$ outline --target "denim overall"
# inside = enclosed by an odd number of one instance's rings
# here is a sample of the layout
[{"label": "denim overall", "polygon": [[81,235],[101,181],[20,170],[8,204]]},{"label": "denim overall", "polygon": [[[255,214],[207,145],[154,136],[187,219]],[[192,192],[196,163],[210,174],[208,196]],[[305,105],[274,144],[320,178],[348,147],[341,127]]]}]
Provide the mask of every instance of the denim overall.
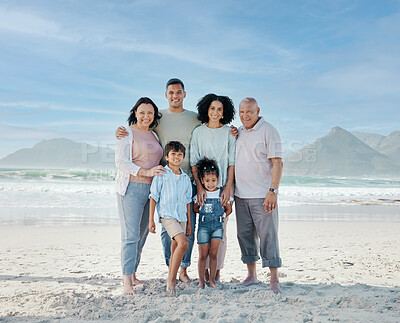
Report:
[{"label": "denim overall", "polygon": [[[221,200],[217,198],[206,198],[204,201],[204,205],[201,207],[199,215],[199,221],[197,239],[198,237],[198,244],[206,244],[210,243],[210,239],[218,239],[222,240],[223,234],[223,221],[224,209],[221,204]],[[221,188],[219,196],[223,193]]]}]

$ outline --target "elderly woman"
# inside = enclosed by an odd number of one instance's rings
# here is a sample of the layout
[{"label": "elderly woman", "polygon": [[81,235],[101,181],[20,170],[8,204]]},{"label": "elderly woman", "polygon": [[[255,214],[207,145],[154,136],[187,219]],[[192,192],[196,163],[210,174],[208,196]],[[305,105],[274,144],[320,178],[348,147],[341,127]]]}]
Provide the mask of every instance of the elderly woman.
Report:
[{"label": "elderly woman", "polygon": [[158,121],[161,117],[155,104],[152,100],[142,96],[131,110],[128,120],[129,125],[128,130],[129,136],[117,141],[116,147],[115,162],[118,169],[116,180],[116,191],[121,228],[121,260],[124,284],[123,293],[127,295],[134,295],[133,287],[141,282],[136,277],[136,273],[140,260],[141,253],[148,234],[149,212],[149,193],[153,176],[160,176],[164,171],[163,167],[159,164],[163,154],[163,150],[156,135],[151,129],[156,126]]},{"label": "elderly woman", "polygon": [[[220,173],[218,187],[222,190],[221,201],[226,210],[226,216],[232,212],[231,202],[233,202],[233,188],[236,140],[230,133],[231,128],[227,125],[233,121],[235,114],[235,110],[232,100],[226,96],[221,96],[214,94],[207,94],[197,103],[198,115],[198,119],[203,123],[193,131],[190,146],[190,162],[197,189],[197,200],[202,206],[206,193],[197,175],[197,170],[196,163],[205,157],[209,159],[216,160]],[[226,231],[226,224],[229,218],[225,218],[224,223],[224,235],[219,247],[217,263],[217,270],[215,280],[219,281],[220,271],[223,267],[226,251],[227,244]],[[209,261],[207,260],[206,268],[209,268]],[[206,270],[206,280],[208,275],[208,270]]]}]

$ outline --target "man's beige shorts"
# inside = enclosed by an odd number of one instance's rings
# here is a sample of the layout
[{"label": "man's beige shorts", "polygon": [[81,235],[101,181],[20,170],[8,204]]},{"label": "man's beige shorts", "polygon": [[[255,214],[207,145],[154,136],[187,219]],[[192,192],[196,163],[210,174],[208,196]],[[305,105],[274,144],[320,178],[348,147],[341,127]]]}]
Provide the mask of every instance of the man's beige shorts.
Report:
[{"label": "man's beige shorts", "polygon": [[182,233],[186,234],[187,221],[181,222],[179,222],[175,219],[171,218],[160,218],[161,222],[171,239],[180,233]]}]

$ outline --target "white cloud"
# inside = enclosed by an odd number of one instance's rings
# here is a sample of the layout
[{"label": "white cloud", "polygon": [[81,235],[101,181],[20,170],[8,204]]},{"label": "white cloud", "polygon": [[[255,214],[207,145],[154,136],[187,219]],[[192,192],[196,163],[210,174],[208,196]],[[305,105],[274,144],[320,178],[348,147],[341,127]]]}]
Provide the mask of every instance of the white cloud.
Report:
[{"label": "white cloud", "polygon": [[26,12],[16,11],[11,10],[0,7],[0,29],[4,29],[10,31],[21,33],[25,33],[34,35],[39,36],[50,36],[56,34],[60,29],[57,23]]},{"label": "white cloud", "polygon": [[332,90],[347,95],[358,96],[366,96],[370,97],[392,95],[399,96],[400,82],[400,74],[397,70],[376,66],[373,64],[362,64],[358,65],[354,65],[338,68],[316,77],[314,81],[314,86]]},{"label": "white cloud", "polygon": [[[213,22],[208,21],[209,27],[199,33],[193,38],[179,38],[175,40],[160,38],[156,31],[150,31],[146,34],[121,32],[112,28],[107,29],[107,22],[104,26],[92,25],[86,20],[84,26],[74,26],[67,23],[61,23],[30,12],[12,10],[0,7],[0,29],[27,35],[47,38],[58,41],[76,44],[89,48],[101,48],[127,52],[142,53],[169,57],[203,67],[223,72],[255,74],[274,74],[286,72],[291,68],[296,68],[294,62],[297,58],[295,51],[285,48],[272,40],[261,39],[253,34],[250,30],[232,26],[225,28],[218,19],[207,18]],[[248,59],[244,60],[236,57],[236,52],[244,50],[251,52],[256,50],[254,60]],[[214,38],[215,28],[219,30],[219,35],[225,35]],[[214,50],[213,42],[218,43],[218,51]],[[265,54],[269,57],[268,62],[263,58]]]},{"label": "white cloud", "polygon": [[79,112],[84,112],[98,114],[123,115],[126,115],[126,112],[121,112],[113,110],[91,109],[90,108],[78,107],[65,106],[53,103],[47,102],[38,102],[23,101],[19,102],[0,102],[0,107],[13,108],[39,109],[42,110],[66,111]]},{"label": "white cloud", "polygon": [[13,126],[5,124],[0,124],[0,140],[29,140],[49,138],[57,137],[58,133],[55,131],[26,127],[18,126]]}]

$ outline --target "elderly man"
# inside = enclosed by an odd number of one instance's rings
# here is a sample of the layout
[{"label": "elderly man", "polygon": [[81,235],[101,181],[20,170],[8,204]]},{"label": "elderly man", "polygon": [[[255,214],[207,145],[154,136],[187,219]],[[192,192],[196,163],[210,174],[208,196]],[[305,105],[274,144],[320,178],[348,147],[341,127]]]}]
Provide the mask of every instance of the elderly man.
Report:
[{"label": "elderly man", "polygon": [[[256,262],[259,258],[259,252],[262,259],[262,267],[269,267],[271,274],[270,287],[275,293],[279,293],[278,269],[281,265],[281,259],[279,254],[278,235],[278,219],[277,198],[279,185],[282,173],[282,152],[280,136],[274,127],[259,116],[260,110],[256,100],[252,98],[244,98],[240,104],[239,109],[239,115],[243,125],[239,129],[239,136],[236,147],[236,161],[235,174],[236,182],[235,193],[237,228],[237,234],[242,256],[242,261],[247,265],[248,275],[243,284],[248,285],[258,283],[256,272]],[[259,239],[259,251],[258,248],[258,237]]]}]

